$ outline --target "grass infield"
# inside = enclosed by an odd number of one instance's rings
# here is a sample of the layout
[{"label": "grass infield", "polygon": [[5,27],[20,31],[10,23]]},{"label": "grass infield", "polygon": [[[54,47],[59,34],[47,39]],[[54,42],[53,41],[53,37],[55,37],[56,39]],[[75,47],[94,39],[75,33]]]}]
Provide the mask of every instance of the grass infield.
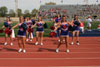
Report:
[{"label": "grass infield", "polygon": [[[44,27],[44,35],[45,37],[49,37],[49,33],[51,32],[50,27],[51,26],[53,26],[53,22],[46,22],[48,26],[49,27],[45,29]],[[100,22],[95,21],[93,22],[92,23],[92,29],[97,29],[99,24],[100,24]],[[18,27],[14,29],[16,35],[17,35]],[[87,22],[84,22],[85,28],[86,30],[87,28]],[[0,33],[0,37],[4,37],[4,33]],[[0,30],[3,25],[2,21],[0,24]],[[17,24],[17,22],[15,22],[12,24],[13,26]],[[34,35],[36,31],[36,26],[34,29]]]}]

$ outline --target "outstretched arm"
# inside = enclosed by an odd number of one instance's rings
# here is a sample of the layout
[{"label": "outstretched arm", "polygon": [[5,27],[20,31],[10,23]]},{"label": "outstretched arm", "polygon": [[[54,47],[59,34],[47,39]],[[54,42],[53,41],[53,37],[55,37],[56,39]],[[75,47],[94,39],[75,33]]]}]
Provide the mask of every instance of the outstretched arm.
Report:
[{"label": "outstretched arm", "polygon": [[55,27],[54,31],[56,31],[61,25],[61,23],[58,23],[60,24],[56,27]]},{"label": "outstretched arm", "polygon": [[81,23],[81,22],[78,18],[79,23]]},{"label": "outstretched arm", "polygon": [[35,27],[37,22],[33,25],[32,26],[31,28],[34,28]]},{"label": "outstretched arm", "polygon": [[12,27],[12,29],[16,28],[18,25],[17,23],[16,25]]},{"label": "outstretched arm", "polygon": [[3,29],[6,27],[3,25],[2,28]]}]

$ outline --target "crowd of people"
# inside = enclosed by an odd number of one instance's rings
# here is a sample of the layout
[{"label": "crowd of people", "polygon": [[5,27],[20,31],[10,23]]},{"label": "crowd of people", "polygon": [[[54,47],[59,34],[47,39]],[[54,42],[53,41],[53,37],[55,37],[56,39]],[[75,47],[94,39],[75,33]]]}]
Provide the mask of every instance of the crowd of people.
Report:
[{"label": "crowd of people", "polygon": [[[36,33],[35,31],[36,35],[36,40],[35,45],[38,45],[40,40],[40,45],[42,46],[44,45],[43,40],[43,34],[45,33],[44,30],[44,26],[45,22],[43,21],[41,16],[38,17],[38,20],[37,20],[33,17],[32,19],[28,17],[25,17],[25,19],[22,15],[20,18],[19,16],[19,23],[14,26],[12,26],[12,22],[10,18],[11,17],[6,17],[6,21],[5,21],[3,26],[2,29],[5,29],[5,41],[4,45],[7,45],[8,44],[7,41],[8,36],[10,36],[10,45],[13,46],[12,31],[14,28],[18,27],[17,37],[19,48],[18,53],[19,51],[19,53],[23,51],[25,54],[26,52],[26,46],[25,48],[26,41],[30,41],[28,40],[32,41],[34,34],[34,27],[36,27]],[[62,17],[59,13],[56,18],[55,16],[53,19],[54,29],[52,30],[56,33],[56,37],[58,37],[58,41],[59,43],[56,50],[57,54],[59,52],[59,48],[60,46],[63,42],[64,41],[65,41],[66,47],[66,51],[68,54],[69,50],[69,46],[68,48],[69,44],[69,35],[70,33],[68,32],[72,32],[72,40],[71,44],[72,46],[75,42],[74,43],[75,39],[74,41],[75,37],[75,33],[76,35],[76,45],[80,45],[79,42],[79,34],[80,28],[84,34],[84,23],[80,21],[80,20],[76,14],[73,19],[71,20],[73,21],[68,21],[66,17],[66,16],[63,15]],[[91,25],[92,21],[91,16],[88,16],[88,20],[87,18],[88,24],[88,28],[90,32],[91,30]],[[40,39],[39,41],[39,37],[40,35]]]},{"label": "crowd of people", "polygon": [[[100,5],[70,5],[66,6],[66,5],[63,7],[59,6],[55,7],[54,5],[54,7],[50,7],[50,9],[48,6],[48,9],[42,7],[39,13],[43,18],[51,18],[55,16],[59,13],[63,15],[66,15],[72,18],[74,14],[77,14],[79,16],[84,17],[88,15],[94,16],[98,16],[100,19],[100,14],[99,16],[100,12]],[[68,7],[69,6],[68,10],[67,8],[66,10],[65,6]],[[73,11],[74,9],[74,13]],[[71,9],[70,10],[70,8],[71,8]],[[43,11],[43,9],[44,9],[44,10]]]}]

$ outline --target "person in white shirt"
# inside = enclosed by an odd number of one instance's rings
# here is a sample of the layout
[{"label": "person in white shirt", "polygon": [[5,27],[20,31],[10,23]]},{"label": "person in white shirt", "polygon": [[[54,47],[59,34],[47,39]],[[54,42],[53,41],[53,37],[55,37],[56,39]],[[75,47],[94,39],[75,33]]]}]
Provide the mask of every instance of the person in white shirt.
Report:
[{"label": "person in white shirt", "polygon": [[88,31],[92,31],[91,28],[92,24],[92,20],[90,15],[89,14],[87,21],[87,25]]}]

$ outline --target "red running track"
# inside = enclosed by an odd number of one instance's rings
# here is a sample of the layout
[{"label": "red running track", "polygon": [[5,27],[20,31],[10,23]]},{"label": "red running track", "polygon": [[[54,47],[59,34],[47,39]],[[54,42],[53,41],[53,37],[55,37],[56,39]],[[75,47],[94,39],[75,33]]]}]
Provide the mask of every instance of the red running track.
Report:
[{"label": "red running track", "polygon": [[[70,53],[66,53],[65,50],[65,46],[63,43],[62,46],[60,48],[60,52],[58,53],[55,52],[55,50],[57,46],[58,42],[57,43],[57,38],[44,38],[44,45],[42,46],[39,45],[37,46],[34,45],[35,41],[35,37],[33,41],[34,42],[27,42],[26,47],[27,52],[24,54],[25,53],[20,53],[16,52],[18,51],[18,46],[16,38],[14,41],[14,46],[10,46],[9,44],[6,46],[3,45],[4,41],[4,38],[0,38],[0,67],[67,67],[65,66],[72,67],[82,67],[80,66],[84,67],[88,66],[89,67],[100,67],[100,37],[80,37],[80,46],[75,45],[77,44],[71,45],[69,45]],[[70,41],[71,43],[71,39],[70,37]]]}]

